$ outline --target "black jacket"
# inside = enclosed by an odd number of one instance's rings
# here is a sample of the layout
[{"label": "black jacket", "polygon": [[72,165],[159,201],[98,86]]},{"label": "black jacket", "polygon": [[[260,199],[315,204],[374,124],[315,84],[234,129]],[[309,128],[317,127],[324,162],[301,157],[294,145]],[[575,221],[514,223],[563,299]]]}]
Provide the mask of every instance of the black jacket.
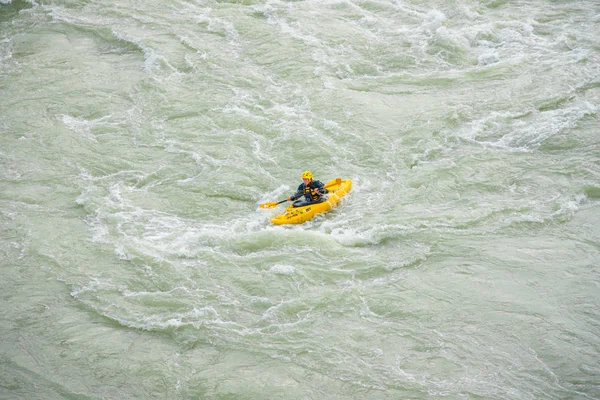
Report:
[{"label": "black jacket", "polygon": [[[291,197],[292,202],[293,201],[303,196],[305,197],[306,201],[311,202],[319,200],[323,194],[328,193],[328,190],[324,188],[324,184],[316,179],[315,181],[310,181],[308,185],[303,184],[305,183],[300,184],[298,188],[296,193]],[[312,190],[316,188],[318,190],[317,194],[313,194]]]}]

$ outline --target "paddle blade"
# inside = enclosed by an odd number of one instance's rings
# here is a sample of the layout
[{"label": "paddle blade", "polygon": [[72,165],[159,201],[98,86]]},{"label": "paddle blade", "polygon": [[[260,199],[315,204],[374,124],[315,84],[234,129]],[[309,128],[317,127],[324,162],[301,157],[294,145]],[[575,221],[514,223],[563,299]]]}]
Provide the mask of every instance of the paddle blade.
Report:
[{"label": "paddle blade", "polygon": [[268,203],[264,203],[260,204],[260,208],[273,208],[277,206],[279,204],[276,202],[266,202]]}]

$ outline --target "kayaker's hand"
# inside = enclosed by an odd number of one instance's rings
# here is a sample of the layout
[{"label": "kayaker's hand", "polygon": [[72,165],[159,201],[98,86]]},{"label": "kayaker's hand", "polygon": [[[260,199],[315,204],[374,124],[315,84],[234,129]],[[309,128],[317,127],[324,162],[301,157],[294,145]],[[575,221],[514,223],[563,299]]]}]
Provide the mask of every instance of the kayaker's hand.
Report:
[{"label": "kayaker's hand", "polygon": [[287,201],[291,201],[291,196],[287,198]]}]

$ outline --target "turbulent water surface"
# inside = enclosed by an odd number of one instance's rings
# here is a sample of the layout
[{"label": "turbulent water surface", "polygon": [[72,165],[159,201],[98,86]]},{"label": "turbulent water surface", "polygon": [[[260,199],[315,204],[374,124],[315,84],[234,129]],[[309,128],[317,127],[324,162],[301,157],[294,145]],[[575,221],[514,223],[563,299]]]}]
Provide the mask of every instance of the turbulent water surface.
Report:
[{"label": "turbulent water surface", "polygon": [[[0,399],[600,399],[600,2],[589,0],[316,0],[296,1],[274,0],[0,0]],[[294,192],[305,169],[324,182],[337,177],[353,180],[353,189],[333,211],[297,226],[272,226],[269,220],[285,208],[261,209],[259,203],[282,200]]]}]

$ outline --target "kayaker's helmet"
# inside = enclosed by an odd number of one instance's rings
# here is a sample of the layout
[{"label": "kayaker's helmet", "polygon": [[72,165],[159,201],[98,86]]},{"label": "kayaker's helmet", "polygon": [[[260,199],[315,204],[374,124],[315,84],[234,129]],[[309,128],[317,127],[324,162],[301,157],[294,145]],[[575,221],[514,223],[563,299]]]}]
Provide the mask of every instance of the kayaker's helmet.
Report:
[{"label": "kayaker's helmet", "polygon": [[313,176],[311,172],[309,171],[304,171],[302,174],[302,179],[309,179],[307,180],[311,181],[313,180]]}]

